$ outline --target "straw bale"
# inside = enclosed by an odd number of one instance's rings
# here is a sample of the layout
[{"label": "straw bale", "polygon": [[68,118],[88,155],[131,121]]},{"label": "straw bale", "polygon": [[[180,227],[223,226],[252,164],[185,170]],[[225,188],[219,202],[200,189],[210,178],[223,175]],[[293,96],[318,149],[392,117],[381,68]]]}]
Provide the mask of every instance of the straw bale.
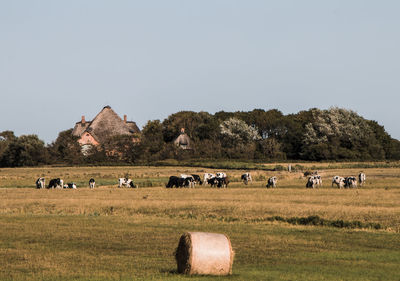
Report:
[{"label": "straw bale", "polygon": [[232,267],[234,255],[229,238],[225,234],[198,232],[187,232],[182,235],[179,241],[178,247],[175,255],[178,268],[178,272],[191,275],[201,274],[202,275],[228,275],[232,273]]}]

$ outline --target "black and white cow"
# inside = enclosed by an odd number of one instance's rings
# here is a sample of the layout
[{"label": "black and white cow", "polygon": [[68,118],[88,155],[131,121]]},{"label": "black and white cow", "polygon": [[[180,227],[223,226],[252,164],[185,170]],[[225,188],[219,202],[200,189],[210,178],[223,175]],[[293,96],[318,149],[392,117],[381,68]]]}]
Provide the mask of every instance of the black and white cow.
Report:
[{"label": "black and white cow", "polygon": [[210,186],[213,187],[217,186],[218,182],[217,178],[216,177],[212,177],[212,178],[207,179],[207,184],[208,184],[212,185]]},{"label": "black and white cow", "polygon": [[241,179],[246,186],[250,180],[251,183],[252,182],[252,178],[250,173],[248,172],[246,173],[241,175]]},{"label": "black and white cow", "polygon": [[209,179],[215,178],[216,177],[215,174],[209,173],[204,173],[203,182],[205,184],[207,184]]},{"label": "black and white cow", "polygon": [[195,183],[195,181],[193,177],[191,175],[190,177],[184,178],[183,187],[194,187]]},{"label": "black and white cow", "polygon": [[133,180],[132,180],[128,178],[119,178],[118,181],[118,187],[121,188],[123,186],[128,187],[137,188],[138,186],[134,184]]},{"label": "black and white cow", "polygon": [[202,185],[203,183],[201,180],[200,176],[196,174],[192,174],[192,176],[194,180],[197,184]]},{"label": "black and white cow", "polygon": [[332,179],[332,188],[335,183],[339,189],[340,188],[344,187],[345,183],[345,178],[338,176],[334,176]]},{"label": "black and white cow", "polygon": [[222,172],[217,172],[216,174],[216,178],[226,178],[227,177],[226,173]]},{"label": "black and white cow", "polygon": [[358,177],[359,179],[359,185],[361,186],[365,183],[366,179],[366,177],[365,173],[361,172]]},{"label": "black and white cow", "polygon": [[77,189],[77,187],[75,183],[68,183],[64,185],[63,188],[65,189],[69,188],[70,189]]},{"label": "black and white cow", "polygon": [[63,188],[63,180],[59,178],[55,178],[57,179],[51,179],[49,183],[48,188]]},{"label": "black and white cow", "polygon": [[95,187],[95,182],[94,178],[91,178],[89,181],[89,185],[90,189],[96,188]]},{"label": "black and white cow", "polygon": [[318,187],[322,187],[322,178],[319,174],[315,174],[317,175],[314,175],[314,177],[317,181],[317,185]]},{"label": "black and white cow", "polygon": [[193,176],[192,175],[182,174],[180,176],[181,178],[185,179],[185,181],[183,185],[183,186],[187,186],[185,185],[188,184],[190,188],[191,187],[195,187],[193,186],[197,183],[196,182]]},{"label": "black and white cow", "polygon": [[266,187],[268,188],[271,187],[273,188],[276,187],[277,183],[277,178],[278,177],[274,176],[272,177],[271,177],[268,179]]},{"label": "black and white cow", "polygon": [[229,181],[228,177],[219,177],[221,178],[216,178],[217,186],[219,188],[223,188],[223,187],[227,188],[230,181]]},{"label": "black and white cow", "polygon": [[356,188],[357,186],[357,182],[356,177],[352,176],[348,177],[346,177],[344,183],[344,187],[347,188]]},{"label": "black and white cow", "polygon": [[38,189],[45,188],[45,178],[43,177],[41,177],[37,179],[36,182],[36,188]]},{"label": "black and white cow", "polygon": [[317,180],[316,176],[310,176],[307,181],[306,186],[306,188],[313,188],[318,187],[318,182],[319,184],[318,178]]},{"label": "black and white cow", "polygon": [[181,177],[171,176],[166,186],[166,188],[170,188],[175,187],[177,188],[193,186],[193,181],[194,181],[192,177],[183,178]]}]

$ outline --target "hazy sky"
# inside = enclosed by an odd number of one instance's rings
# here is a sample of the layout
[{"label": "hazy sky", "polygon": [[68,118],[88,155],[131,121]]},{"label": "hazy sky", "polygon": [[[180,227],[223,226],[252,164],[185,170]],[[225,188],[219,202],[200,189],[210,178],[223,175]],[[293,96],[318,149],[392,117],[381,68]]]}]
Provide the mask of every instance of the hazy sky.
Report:
[{"label": "hazy sky", "polygon": [[276,108],[287,114],[315,107],[324,109],[335,106],[351,109],[368,119],[377,120],[395,138],[400,138],[400,126],[397,126],[400,98],[400,1],[368,1],[364,0],[322,1],[251,0],[153,1],[13,1],[0,1],[0,130],[13,130],[17,135],[34,133],[47,142],[54,141],[59,132],[72,127],[84,114],[89,121],[106,105],[110,105],[120,116],[126,114],[141,127],[149,120],[162,119],[175,112],[185,110],[216,112],[222,110],[229,111]]}]

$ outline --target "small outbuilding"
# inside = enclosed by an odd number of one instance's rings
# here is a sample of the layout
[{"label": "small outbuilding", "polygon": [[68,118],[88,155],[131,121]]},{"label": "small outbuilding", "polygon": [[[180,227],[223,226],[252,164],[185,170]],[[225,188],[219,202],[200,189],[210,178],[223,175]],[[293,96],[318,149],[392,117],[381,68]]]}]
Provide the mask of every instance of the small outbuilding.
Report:
[{"label": "small outbuilding", "polygon": [[180,148],[186,150],[192,149],[191,144],[191,140],[189,136],[185,133],[185,129],[183,128],[182,128],[179,136],[174,140],[174,144]]}]

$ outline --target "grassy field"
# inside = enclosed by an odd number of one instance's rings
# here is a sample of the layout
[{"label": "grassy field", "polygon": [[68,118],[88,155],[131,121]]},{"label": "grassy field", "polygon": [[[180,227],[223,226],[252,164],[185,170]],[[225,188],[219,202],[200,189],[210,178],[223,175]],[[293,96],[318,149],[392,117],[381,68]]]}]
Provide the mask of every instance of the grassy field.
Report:
[{"label": "grassy field", "polygon": [[[178,175],[182,173],[202,173],[213,169],[178,167],[115,167],[59,168],[39,168],[0,169],[0,280],[284,280],[400,280],[400,195],[400,168],[378,168],[362,170],[367,174],[367,185],[358,189],[339,189],[330,187],[330,178],[335,175],[356,175],[360,169],[333,169],[319,170],[325,183],[321,189],[305,190],[305,179],[300,173],[252,171],[254,182],[247,186],[240,183],[241,170],[226,171],[233,181],[229,189],[218,189],[207,187],[191,189],[165,189],[164,185],[170,175]],[[235,254],[232,276],[224,277],[199,276],[190,277],[177,274],[173,254],[181,234],[186,231],[202,231],[224,233],[230,237]],[[72,181],[78,183],[78,190],[35,190],[33,181],[40,176],[45,176],[47,180],[53,177],[62,177],[65,182]],[[116,179],[127,174],[143,187],[138,189],[116,188]],[[300,225],[308,216],[318,216],[320,220],[334,222],[333,226]],[[279,176],[278,189],[264,189],[266,178],[273,175]],[[99,187],[94,190],[87,189],[87,180],[94,176]],[[369,227],[371,223],[378,224],[380,228]]]}]

